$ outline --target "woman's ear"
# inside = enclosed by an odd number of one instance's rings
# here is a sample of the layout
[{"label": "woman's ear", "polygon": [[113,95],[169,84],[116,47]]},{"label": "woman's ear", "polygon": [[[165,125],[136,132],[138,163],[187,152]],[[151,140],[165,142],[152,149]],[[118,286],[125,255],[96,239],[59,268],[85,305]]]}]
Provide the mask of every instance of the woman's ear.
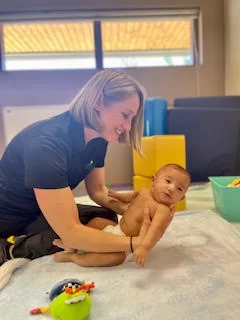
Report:
[{"label": "woman's ear", "polygon": [[95,106],[95,110],[99,112],[103,110],[104,108],[103,100],[103,96],[102,93],[99,97],[97,102]]},{"label": "woman's ear", "polygon": [[95,106],[95,110],[99,112],[101,112],[102,111],[104,107],[103,104],[99,103],[98,102]]}]

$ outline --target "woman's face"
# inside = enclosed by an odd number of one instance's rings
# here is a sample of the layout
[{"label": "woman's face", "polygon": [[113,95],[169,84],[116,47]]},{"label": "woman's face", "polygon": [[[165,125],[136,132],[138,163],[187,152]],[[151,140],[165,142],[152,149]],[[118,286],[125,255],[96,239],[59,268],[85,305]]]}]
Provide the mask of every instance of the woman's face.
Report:
[{"label": "woman's face", "polygon": [[124,132],[129,132],[131,129],[132,121],[133,117],[135,117],[137,113],[139,108],[140,102],[139,96],[137,94],[124,101],[120,101],[106,107],[103,105],[97,107],[99,114],[100,118],[104,124],[104,128],[101,134],[102,138],[109,142],[114,142],[118,140],[120,135]]}]

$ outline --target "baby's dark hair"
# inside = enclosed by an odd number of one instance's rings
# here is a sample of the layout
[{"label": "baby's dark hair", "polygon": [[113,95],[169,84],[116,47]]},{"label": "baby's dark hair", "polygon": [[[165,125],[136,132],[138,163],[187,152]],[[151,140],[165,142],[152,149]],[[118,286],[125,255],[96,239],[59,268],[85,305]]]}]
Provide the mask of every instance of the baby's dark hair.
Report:
[{"label": "baby's dark hair", "polygon": [[180,165],[176,164],[172,163],[174,164],[167,164],[160,168],[155,174],[156,178],[161,172],[169,167],[171,167],[179,171],[180,171],[188,176],[189,180],[190,181],[191,181],[191,177],[189,172],[183,167]]}]

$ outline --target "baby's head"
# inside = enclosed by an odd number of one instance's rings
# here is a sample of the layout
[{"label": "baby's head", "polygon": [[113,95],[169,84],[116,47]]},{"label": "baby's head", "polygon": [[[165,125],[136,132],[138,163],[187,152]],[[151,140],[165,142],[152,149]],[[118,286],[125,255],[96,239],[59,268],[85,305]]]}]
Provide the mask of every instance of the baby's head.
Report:
[{"label": "baby's head", "polygon": [[154,197],[157,201],[165,204],[170,206],[177,203],[185,197],[185,194],[189,186],[190,182],[190,175],[187,170],[180,166],[176,164],[167,164],[161,168],[157,171],[153,178],[152,185],[152,190]]}]

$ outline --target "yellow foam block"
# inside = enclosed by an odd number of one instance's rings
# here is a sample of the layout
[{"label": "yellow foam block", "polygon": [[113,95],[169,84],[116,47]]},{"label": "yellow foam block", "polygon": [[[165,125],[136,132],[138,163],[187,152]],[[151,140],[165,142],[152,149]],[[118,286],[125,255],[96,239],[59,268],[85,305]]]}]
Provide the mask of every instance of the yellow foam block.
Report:
[{"label": "yellow foam block", "polygon": [[142,137],[142,145],[144,156],[143,158],[133,149],[133,162],[134,174],[147,177],[152,177],[156,172],[159,168],[169,163],[175,163],[180,165],[186,169],[186,162],[185,139],[185,135],[158,135],[160,136]]},{"label": "yellow foam block", "polygon": [[[134,176],[133,181],[134,190],[137,191],[143,188],[145,188],[150,189],[152,185],[152,179],[148,177],[136,176]],[[183,199],[176,205],[176,211],[181,211],[186,209],[186,201],[187,200]]]}]

